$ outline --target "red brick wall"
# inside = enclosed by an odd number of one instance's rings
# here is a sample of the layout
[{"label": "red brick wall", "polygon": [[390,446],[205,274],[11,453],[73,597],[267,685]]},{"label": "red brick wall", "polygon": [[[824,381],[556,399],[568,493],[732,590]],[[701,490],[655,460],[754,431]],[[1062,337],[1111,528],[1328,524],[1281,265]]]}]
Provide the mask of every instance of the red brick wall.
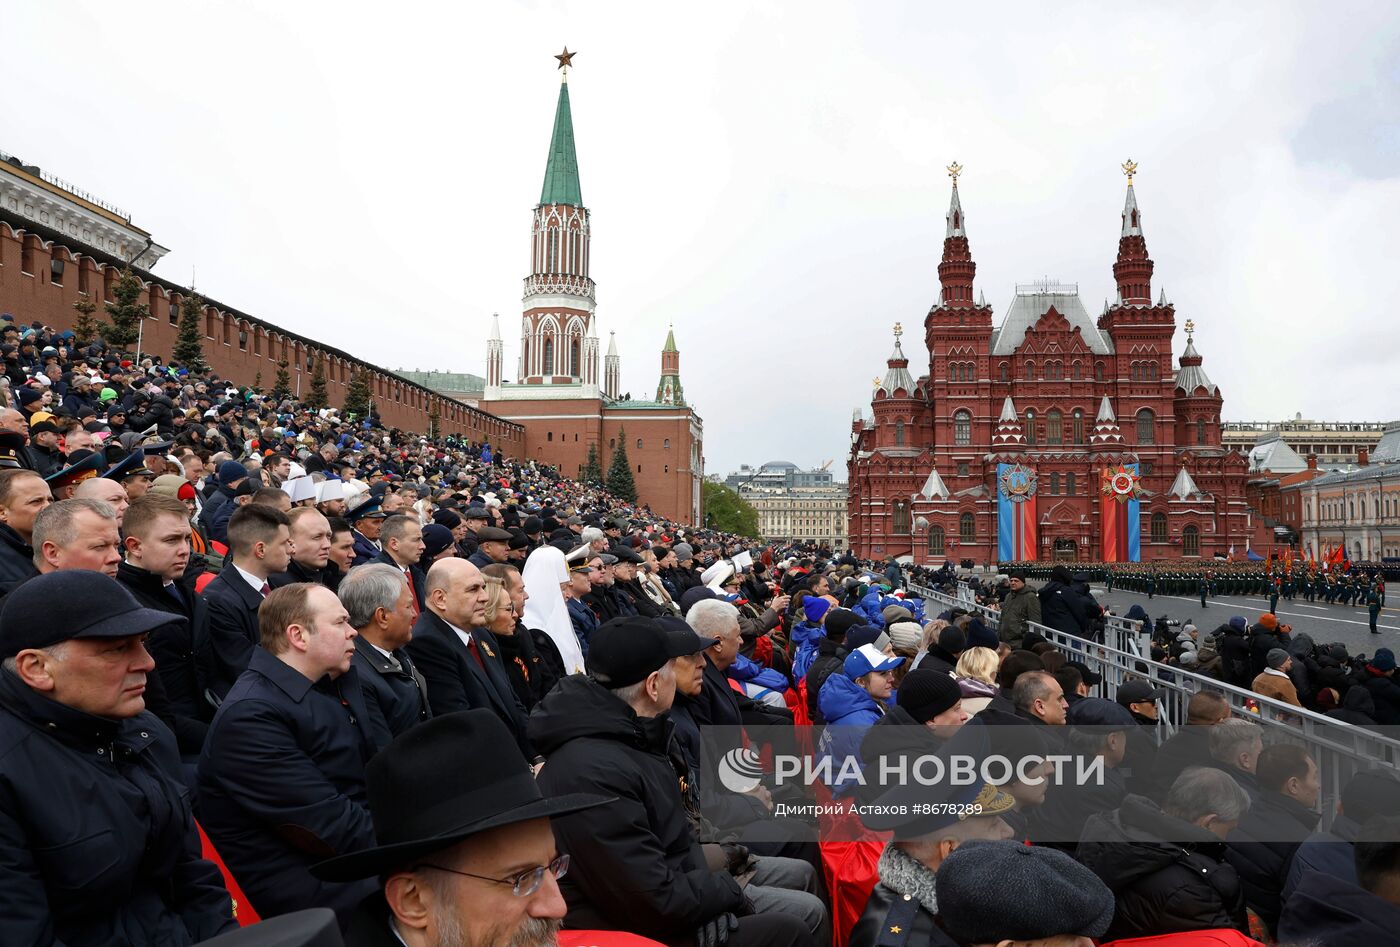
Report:
[{"label": "red brick wall", "polygon": [[[229,311],[210,301],[205,308],[205,358],[220,375],[241,384],[252,384],[260,372],[263,388],[273,385],[279,359],[288,359],[293,391],[308,392],[316,361],[324,362],[329,398],[333,407],[342,404],[354,370],[368,372],[376,411],[390,427],[425,432],[433,406],[438,408],[441,431],[492,442],[514,458],[525,454],[524,428],[444,397],[340,352],[330,350],[249,316]],[[0,312],[11,312],[19,324],[38,321],[58,329],[70,329],[77,314],[72,307],[84,290],[100,306],[119,272],[114,265],[23,231],[24,223],[0,220]],[[142,272],[148,283],[142,301],[149,305],[151,316],[143,326],[141,352],[169,358],[176,340],[179,302],[188,290]],[[53,258],[65,262],[60,282],[55,282],[51,266]]]}]

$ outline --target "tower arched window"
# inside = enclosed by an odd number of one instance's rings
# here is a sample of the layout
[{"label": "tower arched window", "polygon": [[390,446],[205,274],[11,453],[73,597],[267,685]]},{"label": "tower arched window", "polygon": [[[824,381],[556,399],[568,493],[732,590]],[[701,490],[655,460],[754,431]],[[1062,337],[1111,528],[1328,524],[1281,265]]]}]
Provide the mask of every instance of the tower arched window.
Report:
[{"label": "tower arched window", "polygon": [[1147,375],[1150,380],[1154,381],[1158,380],[1158,375],[1159,367],[1157,362],[1153,361],[1147,363]]},{"label": "tower arched window", "polygon": [[1059,472],[1052,472],[1050,476],[1050,495],[1057,496],[1060,494],[1060,476]]},{"label": "tower arched window", "polygon": [[1197,445],[1205,445],[1207,442],[1207,427],[1205,419],[1197,419],[1196,426],[1196,439]]},{"label": "tower arched window", "polygon": [[1144,408],[1137,412],[1136,416],[1137,428],[1137,444],[1155,444],[1155,415],[1150,409]]},{"label": "tower arched window", "polygon": [[1076,475],[1073,471],[1066,474],[1066,493],[1072,496],[1076,494]]},{"label": "tower arched window", "polygon": [[971,512],[965,512],[960,516],[959,523],[959,529],[960,543],[969,544],[975,543],[976,539],[975,521],[974,516]]},{"label": "tower arched window", "polygon": [[1063,429],[1061,412],[1056,409],[1052,409],[1047,412],[1046,418],[1047,424],[1047,445],[1061,445],[1063,441]]},{"label": "tower arched window", "polygon": [[1150,541],[1153,543],[1163,543],[1167,542],[1167,518],[1165,514],[1160,512],[1152,513],[1150,520]]},{"label": "tower arched window", "polygon": [[558,272],[559,238],[558,230],[551,227],[548,232],[548,272],[553,273]]},{"label": "tower arched window", "polygon": [[1077,381],[1082,380],[1082,363],[1076,360],[1072,364],[1072,380]]},{"label": "tower arched window", "polygon": [[1026,421],[1024,430],[1025,442],[1029,445],[1033,445],[1037,443],[1036,416],[1034,409],[1028,409],[1026,413]]},{"label": "tower arched window", "polygon": [[580,366],[580,342],[576,337],[571,341],[569,357],[570,361],[569,368],[569,375],[577,377],[580,375],[579,364]]},{"label": "tower arched window", "polygon": [[895,422],[895,446],[904,446],[905,440],[905,424],[902,419]]},{"label": "tower arched window", "polygon": [[1194,525],[1188,525],[1182,529],[1182,550],[1183,556],[1194,557],[1200,555],[1199,536],[1199,529]]},{"label": "tower arched window", "polygon": [[999,380],[1002,382],[1009,382],[1009,364],[1004,361],[999,364]]},{"label": "tower arched window", "polygon": [[1101,382],[1105,380],[1106,374],[1105,364],[1101,361],[1097,361],[1095,364],[1095,380]]},{"label": "tower arched window", "polygon": [[543,345],[543,354],[541,372],[542,376],[552,376],[554,373],[554,340],[552,336],[546,336]]},{"label": "tower arched window", "polygon": [[1082,409],[1074,409],[1072,416],[1072,443],[1076,445],[1081,445],[1085,443],[1084,438],[1085,431],[1084,420],[1084,414]]},{"label": "tower arched window", "polygon": [[966,410],[959,410],[954,415],[954,441],[956,446],[967,446],[971,444],[971,414]]},{"label": "tower arched window", "polygon": [[943,527],[939,526],[932,526],[929,530],[927,544],[928,555],[945,555],[946,545],[945,533]]},{"label": "tower arched window", "polygon": [[1035,376],[1034,365],[1031,360],[1026,360],[1024,367],[1024,376],[1026,380],[1033,380]]}]

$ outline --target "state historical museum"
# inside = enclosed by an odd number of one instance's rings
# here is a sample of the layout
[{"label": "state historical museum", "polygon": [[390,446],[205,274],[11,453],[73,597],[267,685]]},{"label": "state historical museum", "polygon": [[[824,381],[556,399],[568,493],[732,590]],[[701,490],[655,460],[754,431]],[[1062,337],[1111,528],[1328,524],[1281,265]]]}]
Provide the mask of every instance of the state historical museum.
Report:
[{"label": "state historical museum", "polygon": [[1243,554],[1249,527],[1244,488],[1248,461],[1221,445],[1221,392],[1205,373],[1186,321],[1186,347],[1174,368],[1172,349],[1177,313],[1164,294],[1152,299],[1153,262],[1148,255],[1129,164],[1127,192],[1114,274],[1118,298],[1091,320],[1074,286],[1045,282],[1019,286],[998,326],[982,293],[974,293],[975,271],[958,190],[958,165],[949,168],[953,186],[939,275],[941,294],[923,321],[928,370],[917,379],[910,372],[898,324],[886,372],[874,389],[868,416],[857,409],[848,464],[850,545],[859,557],[912,556],[915,563],[1026,561],[1145,561]]}]

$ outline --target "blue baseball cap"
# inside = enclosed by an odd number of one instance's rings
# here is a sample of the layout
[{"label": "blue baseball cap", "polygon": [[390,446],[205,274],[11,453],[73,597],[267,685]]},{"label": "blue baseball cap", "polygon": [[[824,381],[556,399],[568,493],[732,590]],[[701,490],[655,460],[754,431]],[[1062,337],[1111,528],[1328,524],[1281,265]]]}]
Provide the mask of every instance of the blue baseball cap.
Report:
[{"label": "blue baseball cap", "polygon": [[852,651],[846,658],[844,664],[844,672],[850,679],[855,680],[873,671],[890,671],[904,663],[907,658],[901,657],[889,657],[872,644],[863,644]]}]

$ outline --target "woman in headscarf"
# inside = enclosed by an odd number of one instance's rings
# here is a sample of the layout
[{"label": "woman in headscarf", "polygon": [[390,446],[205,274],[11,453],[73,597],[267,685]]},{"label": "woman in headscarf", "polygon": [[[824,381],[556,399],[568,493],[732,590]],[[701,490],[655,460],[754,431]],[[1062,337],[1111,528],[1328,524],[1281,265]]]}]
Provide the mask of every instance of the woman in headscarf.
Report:
[{"label": "woman in headscarf", "polygon": [[522,575],[528,596],[524,609],[524,622],[527,627],[544,631],[557,646],[566,674],[584,673],[584,659],[581,647],[572,625],[561,587],[570,581],[563,553],[558,548],[546,545],[532,552],[526,560]]}]

